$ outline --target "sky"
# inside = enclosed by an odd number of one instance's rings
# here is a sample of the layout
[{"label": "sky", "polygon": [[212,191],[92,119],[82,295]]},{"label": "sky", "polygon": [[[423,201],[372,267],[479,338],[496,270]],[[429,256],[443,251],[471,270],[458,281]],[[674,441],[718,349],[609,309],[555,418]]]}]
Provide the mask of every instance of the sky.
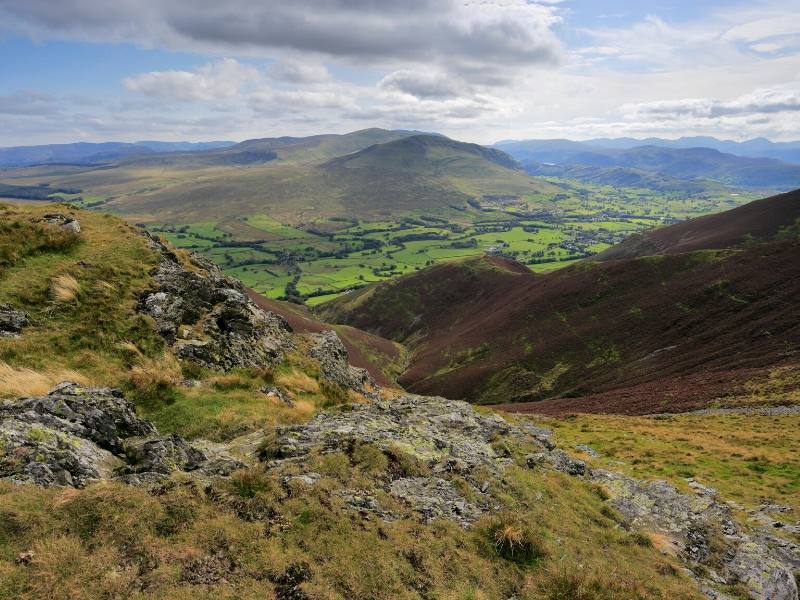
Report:
[{"label": "sky", "polygon": [[434,131],[465,141],[491,143],[504,139],[621,137],[706,135],[739,140],[764,136],[777,141],[800,139],[800,0],[290,0],[0,0],[0,146],[91,141],[181,140],[200,141],[348,132],[369,127]]}]

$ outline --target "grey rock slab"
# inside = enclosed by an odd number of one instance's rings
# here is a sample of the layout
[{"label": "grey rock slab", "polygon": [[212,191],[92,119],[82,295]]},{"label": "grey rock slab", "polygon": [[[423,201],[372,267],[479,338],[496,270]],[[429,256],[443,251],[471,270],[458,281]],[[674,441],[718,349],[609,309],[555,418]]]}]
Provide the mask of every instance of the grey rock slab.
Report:
[{"label": "grey rock slab", "polygon": [[366,369],[354,367],[349,364],[348,350],[334,330],[327,330],[318,334],[310,334],[315,343],[310,352],[311,356],[317,359],[320,365],[320,374],[323,379],[345,389],[351,389],[375,400],[379,399],[379,387]]},{"label": "grey rock slab", "polygon": [[706,576],[696,575],[703,585],[710,588],[714,583],[744,583],[752,598],[767,600],[797,600],[798,592],[790,561],[774,550],[770,541],[755,531],[746,530],[733,520],[729,504],[717,502],[716,495],[703,487],[699,493],[684,494],[665,481],[642,482],[618,473],[595,469],[589,476],[592,480],[603,485],[611,497],[609,501],[630,524],[663,534],[679,549],[679,557],[689,565],[703,565]]},{"label": "grey rock slab", "polygon": [[210,443],[206,451],[175,435],[159,436],[153,424],[136,416],[133,405],[127,401],[119,390],[108,388],[85,388],[69,381],[57,385],[47,396],[21,398],[4,401],[0,406],[0,478],[20,483],[32,483],[44,486],[65,486],[82,487],[94,480],[118,478],[129,483],[146,484],[165,478],[174,471],[186,471],[202,476],[224,476],[247,465],[219,446]]}]

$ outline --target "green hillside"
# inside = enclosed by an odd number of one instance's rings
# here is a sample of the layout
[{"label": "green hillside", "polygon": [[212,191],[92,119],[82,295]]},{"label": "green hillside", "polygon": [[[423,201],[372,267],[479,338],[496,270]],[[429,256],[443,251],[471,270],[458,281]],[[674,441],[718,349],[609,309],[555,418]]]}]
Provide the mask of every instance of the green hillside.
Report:
[{"label": "green hillside", "polygon": [[636,178],[625,188],[530,176],[511,157],[499,150],[416,132],[369,129],[346,134],[256,139],[222,149],[156,155],[93,167],[60,165],[7,170],[4,180],[29,194],[56,192],[76,205],[113,212],[168,238],[171,243],[200,252],[254,289],[273,298],[303,299],[311,305],[328,300],[347,290],[400,275],[445,260],[494,252],[509,255],[538,271],[551,270],[603,250],[631,234],[679,219],[720,211],[753,198],[724,189],[692,196],[683,191],[646,190]]},{"label": "green hillside", "polygon": [[44,183],[82,190],[81,196],[93,198],[93,205],[145,223],[190,223],[221,220],[234,215],[266,214],[284,223],[299,224],[334,216],[357,215],[368,220],[422,209],[434,211],[450,210],[452,203],[462,208],[471,196],[511,195],[543,201],[558,192],[558,188],[517,170],[515,161],[500,151],[429,135],[408,137],[408,132],[368,130],[340,136],[319,136],[297,139],[254,140],[220,150],[126,161],[101,167],[62,167],[23,169],[9,173],[8,184]]}]

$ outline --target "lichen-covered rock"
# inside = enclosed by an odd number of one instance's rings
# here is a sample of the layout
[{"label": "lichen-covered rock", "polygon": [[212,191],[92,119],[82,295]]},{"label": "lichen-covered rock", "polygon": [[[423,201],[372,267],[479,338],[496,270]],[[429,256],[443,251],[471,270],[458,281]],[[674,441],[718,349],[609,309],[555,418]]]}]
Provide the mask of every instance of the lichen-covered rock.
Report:
[{"label": "lichen-covered rock", "polygon": [[[400,517],[388,510],[384,509],[372,491],[368,490],[361,490],[345,489],[336,491],[333,493],[344,501],[344,508],[358,512],[361,516],[367,518],[374,517],[379,518],[384,521],[394,521]],[[295,478],[307,477],[307,475],[302,475]]]},{"label": "lichen-covered rock", "polygon": [[108,388],[86,388],[71,382],[62,382],[45,396],[15,399],[0,403],[0,421],[13,420],[91,441],[99,447],[115,454],[122,454],[124,450],[123,439],[132,436],[145,436],[155,434],[156,430],[151,422],[137,418],[132,404],[126,400],[119,390]]},{"label": "lichen-covered rock", "polygon": [[623,516],[628,523],[666,536],[678,550],[678,556],[690,566],[701,565],[703,569],[692,569],[703,586],[710,588],[713,583],[744,583],[753,598],[767,600],[798,600],[798,590],[794,577],[787,563],[758,532],[746,531],[735,521],[727,504],[718,502],[714,491],[701,485],[695,494],[684,494],[665,481],[642,482],[620,474],[596,469],[591,474],[591,478],[602,485],[610,497],[609,501]]},{"label": "lichen-covered rock", "polygon": [[[343,412],[319,414],[307,424],[279,428],[274,443],[270,445],[264,457],[275,468],[280,468],[282,463],[296,465],[313,451],[330,452],[347,452],[354,442],[371,444],[387,452],[398,451],[408,454],[424,464],[430,475],[411,477],[398,477],[387,483],[383,489],[418,513],[424,522],[439,518],[451,519],[466,527],[497,504],[488,493],[487,476],[501,476],[505,468],[515,461],[504,452],[492,444],[500,435],[536,443],[546,430],[529,431],[511,424],[498,415],[481,415],[468,403],[440,398],[406,395],[393,400],[353,405]],[[354,510],[378,513],[384,509],[369,506],[369,498],[374,497],[374,491],[362,490],[359,495],[368,504],[350,503]],[[473,496],[482,500],[468,502],[454,483],[455,478],[469,486]]]},{"label": "lichen-covered rock", "polygon": [[295,402],[282,390],[276,386],[272,385],[267,385],[258,389],[259,392],[265,394],[267,397],[275,399],[289,407],[295,406]]},{"label": "lichen-covered rock", "polygon": [[248,297],[245,289],[239,281],[223,275],[217,266],[199,256],[191,255],[192,268],[186,268],[174,252],[158,240],[148,237],[151,247],[160,253],[161,260],[154,275],[159,287],[141,297],[139,310],[153,318],[157,332],[165,338],[179,357],[212,369],[227,370],[236,367],[262,368],[278,363],[291,345],[291,328],[283,317],[260,309]]},{"label": "lichen-covered rock", "polygon": [[526,456],[526,463],[529,468],[536,468],[547,464],[554,469],[568,474],[574,476],[583,476],[586,472],[586,464],[583,460],[576,459],[570,456],[564,451],[556,449],[549,449],[548,451],[530,454]]},{"label": "lichen-covered rock", "polygon": [[379,396],[379,389],[375,381],[366,369],[354,367],[349,364],[348,350],[334,330],[327,330],[318,334],[312,334],[316,342],[309,354],[319,361],[321,379],[345,389],[351,389],[376,400]]},{"label": "lichen-covered rock", "polygon": [[60,213],[49,213],[42,216],[42,221],[47,224],[57,227],[61,230],[75,234],[79,234],[81,230],[80,222],[71,215]]},{"label": "lichen-covered rock", "polygon": [[191,471],[200,467],[206,459],[205,454],[187,443],[184,439],[177,435],[173,434],[161,437],[137,438],[128,439],[124,449],[128,465],[125,470],[131,472],[151,472],[168,474],[176,470]]},{"label": "lichen-covered rock", "polygon": [[20,483],[33,483],[44,486],[54,485],[84,487],[89,481],[117,477],[130,483],[150,483],[176,470],[197,472],[204,475],[226,475],[245,465],[218,448],[208,451],[202,450],[175,435],[159,437],[153,424],[137,417],[133,407],[118,390],[107,388],[85,388],[72,382],[63,382],[45,396],[8,400],[0,404],[0,478]]},{"label": "lichen-covered rock", "polygon": [[28,326],[29,323],[27,314],[23,311],[15,309],[13,306],[7,303],[0,303],[0,337],[15,337],[19,335],[24,327]]},{"label": "lichen-covered rock", "polygon": [[463,525],[468,525],[480,518],[483,513],[489,509],[489,505],[486,501],[480,506],[469,502],[463,497],[450,481],[439,477],[414,477],[397,479],[389,485],[389,490],[392,495],[408,504],[421,515],[423,522],[430,523],[437,519],[446,519],[458,522]]},{"label": "lichen-covered rock", "polygon": [[65,486],[84,487],[89,481],[111,477],[115,468],[123,462],[113,454],[92,442],[65,431],[58,431],[42,425],[18,420],[13,417],[3,417],[0,423],[0,478],[20,483],[31,483],[43,486]]},{"label": "lichen-covered rock", "polygon": [[497,415],[480,415],[469,403],[441,398],[406,395],[395,399],[365,404],[354,404],[347,412],[321,413],[306,424],[279,428],[273,451],[275,459],[302,456],[317,448],[331,451],[340,450],[353,440],[374,444],[383,449],[397,448],[425,462],[433,469],[452,471],[454,464],[459,464],[462,474],[469,474],[480,466],[497,473],[514,461],[495,452],[491,443],[497,435],[514,433],[518,435],[524,434]]}]

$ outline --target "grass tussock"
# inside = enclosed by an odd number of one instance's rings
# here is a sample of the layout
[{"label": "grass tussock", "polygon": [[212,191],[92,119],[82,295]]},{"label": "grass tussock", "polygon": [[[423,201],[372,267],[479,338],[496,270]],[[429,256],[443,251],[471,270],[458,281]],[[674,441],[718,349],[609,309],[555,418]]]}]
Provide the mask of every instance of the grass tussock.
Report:
[{"label": "grass tussock", "polygon": [[44,395],[58,383],[65,381],[71,381],[85,385],[90,383],[89,379],[77,371],[63,369],[39,371],[23,367],[17,368],[11,366],[4,362],[0,361],[0,398],[5,397],[31,396]]},{"label": "grass tussock", "polygon": [[80,284],[71,274],[60,274],[53,278],[51,285],[51,295],[54,301],[67,303],[76,301],[80,290]]},{"label": "grass tussock", "polygon": [[284,387],[301,393],[314,394],[319,394],[321,390],[319,380],[296,368],[294,368],[286,372],[279,374],[275,379],[278,384]]},{"label": "grass tussock", "polygon": [[129,372],[128,387],[131,398],[136,404],[146,408],[153,408],[170,404],[175,401],[176,393],[175,388],[181,378],[181,369],[179,363],[172,354],[166,352],[156,357],[148,357],[140,356]]},{"label": "grass tussock", "polygon": [[499,517],[496,525],[491,528],[494,547],[498,555],[507,560],[524,565],[531,565],[544,556],[546,551],[540,541],[536,539],[532,530],[522,521],[512,514],[504,514]]}]

